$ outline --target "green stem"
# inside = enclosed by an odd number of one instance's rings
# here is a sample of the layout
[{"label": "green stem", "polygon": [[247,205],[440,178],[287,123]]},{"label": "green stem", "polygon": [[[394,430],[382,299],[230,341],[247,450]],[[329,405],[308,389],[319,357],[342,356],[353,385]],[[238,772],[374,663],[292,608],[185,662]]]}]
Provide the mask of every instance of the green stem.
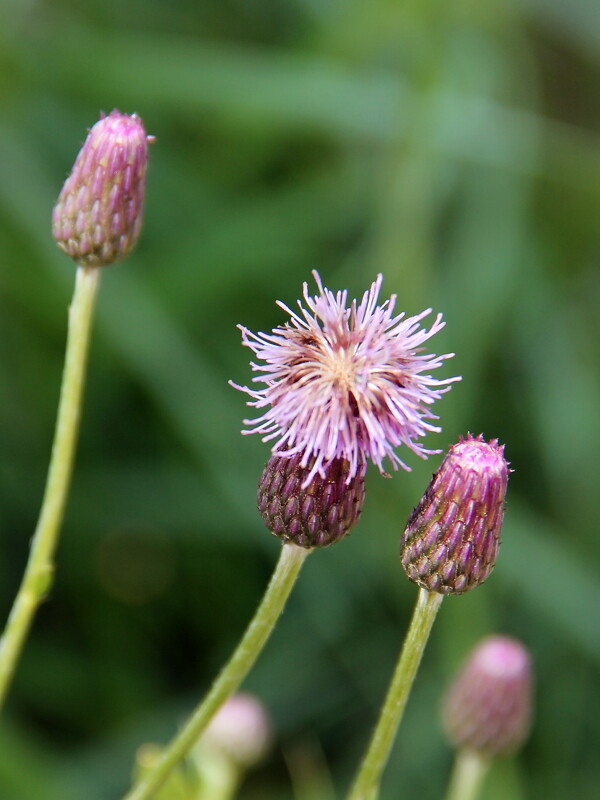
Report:
[{"label": "green stem", "polygon": [[476,800],[490,765],[489,759],[479,752],[466,748],[457,751],[446,797],[446,800]]},{"label": "green stem", "polygon": [[54,439],[44,495],[38,521],[31,545],[27,566],[0,642],[0,707],[5,698],[21,651],[36,611],[51,585],[53,572],[53,559],[69,487],[79,424],[87,358],[95,298],[99,280],[99,268],[78,266],[74,293],[69,312],[69,322],[64,366]]},{"label": "green stem", "polygon": [[420,589],[416,604],[393,677],[368,749],[360,767],[347,800],[377,800],[381,777],[406,705],[415,676],[443,595]]},{"label": "green stem", "polygon": [[216,711],[238,688],[252,667],[271,633],[284,607],[305,558],[311,551],[292,544],[284,544],[279,559],[264,596],[240,643],[203,700],[192,714],[180,732],[165,750],[155,767],[125,796],[123,800],[149,800],[171,771],[188,753]]},{"label": "green stem", "polygon": [[243,777],[242,771],[228,758],[212,754],[200,769],[200,790],[193,800],[234,800]]}]

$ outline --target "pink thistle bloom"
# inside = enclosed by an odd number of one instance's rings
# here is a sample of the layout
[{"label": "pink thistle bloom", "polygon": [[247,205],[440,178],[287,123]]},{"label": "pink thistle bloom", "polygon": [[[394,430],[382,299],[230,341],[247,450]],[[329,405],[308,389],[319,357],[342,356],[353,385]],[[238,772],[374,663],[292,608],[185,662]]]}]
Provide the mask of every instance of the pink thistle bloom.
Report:
[{"label": "pink thistle bloom", "polygon": [[395,448],[403,444],[423,459],[439,450],[426,450],[419,441],[427,433],[442,430],[429,421],[437,419],[429,408],[459,377],[437,380],[429,374],[454,354],[436,355],[424,353],[422,345],[445,326],[440,313],[428,330],[420,327],[420,322],[432,309],[407,318],[404,313],[394,314],[396,295],[377,305],[383,275],[378,276],[359,304],[355,299],[348,306],[346,290],[334,293],[323,286],[319,274],[312,271],[320,294],[310,297],[306,282],[303,288],[304,305],[298,300],[299,314],[281,302],[276,303],[291,316],[288,322],[273,329],[271,334],[255,333],[240,325],[243,345],[249,347],[263,363],[251,363],[252,369],[260,374],[252,382],[265,384],[259,389],[231,384],[252,397],[247,405],[267,410],[256,419],[243,421],[249,428],[242,433],[260,433],[264,442],[277,439],[271,453],[283,457],[302,456],[300,466],[305,467],[315,458],[303,484],[307,486],[316,474],[323,476],[326,467],[334,458],[348,461],[347,483],[359,473],[368,458],[385,474],[383,462],[386,457],[394,469],[411,469],[396,455]]}]

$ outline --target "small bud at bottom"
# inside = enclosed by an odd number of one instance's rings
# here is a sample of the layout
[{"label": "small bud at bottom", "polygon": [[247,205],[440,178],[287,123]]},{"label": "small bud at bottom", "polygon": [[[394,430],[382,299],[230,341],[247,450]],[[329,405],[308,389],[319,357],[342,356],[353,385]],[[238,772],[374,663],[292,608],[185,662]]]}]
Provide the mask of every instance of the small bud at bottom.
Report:
[{"label": "small bud at bottom", "polygon": [[357,474],[348,481],[349,463],[342,459],[334,459],[324,467],[324,477],[317,473],[305,488],[303,484],[312,467],[312,462],[302,468],[300,454],[289,458],[274,455],[269,459],[260,479],[257,496],[259,511],[268,529],[285,542],[308,548],[328,546],[344,537],[359,519],[364,499],[364,484],[365,464],[360,467]]},{"label": "small bud at bottom", "polygon": [[472,652],[445,696],[442,714],[444,728],[450,740],[457,748],[466,747],[493,757],[504,755],[517,750],[526,739],[531,723],[531,703],[532,687],[531,664],[529,653],[520,642],[506,636],[491,636],[480,642]]},{"label": "small bud at bottom", "polygon": [[240,692],[230,697],[215,715],[199,741],[199,745],[218,751],[240,767],[248,768],[257,764],[266,756],[271,744],[271,722],[263,705],[255,696]]}]

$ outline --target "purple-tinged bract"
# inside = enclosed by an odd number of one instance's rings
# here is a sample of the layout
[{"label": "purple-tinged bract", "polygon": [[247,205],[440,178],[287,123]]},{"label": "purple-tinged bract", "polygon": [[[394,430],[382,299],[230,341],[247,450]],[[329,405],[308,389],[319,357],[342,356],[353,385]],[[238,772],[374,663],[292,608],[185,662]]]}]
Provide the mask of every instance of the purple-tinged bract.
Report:
[{"label": "purple-tinged bract", "polygon": [[272,455],[263,471],[259,484],[257,496],[259,511],[268,529],[285,542],[306,548],[325,547],[338,541],[346,535],[359,519],[364,501],[364,485],[365,463],[361,464],[356,474],[348,482],[349,463],[342,459],[332,459],[323,469],[324,474],[314,473],[306,486],[306,475],[312,472],[312,465],[301,466],[302,457],[298,454],[289,458]]},{"label": "purple-tinged bract", "polygon": [[324,475],[327,464],[336,458],[348,462],[347,481],[352,480],[369,458],[384,474],[384,459],[394,467],[410,468],[396,455],[395,448],[403,444],[422,457],[438,451],[426,450],[419,440],[431,431],[439,432],[440,428],[429,422],[436,419],[429,407],[460,378],[435,379],[429,374],[453,354],[438,356],[423,352],[423,344],[445,325],[439,314],[428,330],[420,327],[420,321],[430,313],[431,308],[413,317],[394,313],[396,295],[378,305],[382,276],[378,276],[360,302],[347,303],[347,291],[332,292],[324,287],[317,272],[312,272],[320,292],[313,298],[304,283],[304,305],[299,300],[297,313],[282,303],[277,304],[291,316],[288,322],[273,329],[271,333],[254,333],[241,326],[243,344],[254,352],[261,363],[252,363],[252,369],[258,373],[253,382],[265,384],[262,388],[233,385],[251,396],[248,405],[265,410],[258,418],[244,421],[248,428],[244,433],[260,433],[265,441],[276,440],[271,452],[282,457],[300,456],[301,467],[309,467],[303,484],[307,486],[316,474]]},{"label": "purple-tinged bract", "polygon": [[417,507],[410,516],[401,541],[401,560],[408,577],[423,589],[444,594],[461,594],[484,582],[492,570],[497,556],[509,470],[503,454],[504,447],[498,445],[498,440],[484,441],[483,436],[469,436],[451,447]]},{"label": "purple-tinged bract", "polygon": [[107,116],[103,116],[91,129],[59,196],[52,215],[53,235],[60,249],[82,266],[105,266],[123,258],[131,252],[141,231],[148,152],[148,144],[153,138],[147,136],[142,121],[136,114],[126,115],[115,109]]},{"label": "purple-tinged bract", "polygon": [[472,652],[445,696],[442,709],[442,725],[455,748],[468,748],[492,757],[505,755],[518,749],[526,739],[530,729],[532,712],[532,673],[529,653],[520,642],[506,636],[492,636],[481,641]]}]

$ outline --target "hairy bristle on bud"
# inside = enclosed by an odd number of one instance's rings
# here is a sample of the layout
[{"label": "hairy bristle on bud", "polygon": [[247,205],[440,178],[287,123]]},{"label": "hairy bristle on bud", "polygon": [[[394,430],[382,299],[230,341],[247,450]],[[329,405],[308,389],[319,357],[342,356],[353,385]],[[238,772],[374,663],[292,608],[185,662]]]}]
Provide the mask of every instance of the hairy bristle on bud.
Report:
[{"label": "hairy bristle on bud", "polygon": [[82,266],[105,266],[128,256],[135,245],[141,231],[148,152],[148,143],[153,138],[147,136],[142,121],[136,114],[126,115],[115,109],[110,115],[102,117],[91,129],[59,196],[52,215],[53,235],[59,248]]},{"label": "hairy bristle on bud", "polygon": [[511,638],[502,636],[492,636],[481,641],[472,652],[446,694],[442,708],[442,725],[455,748],[467,747],[492,757],[504,755],[517,750],[524,742],[530,729],[532,710],[532,686],[531,661],[528,652],[521,643]]},{"label": "hairy bristle on bud", "polygon": [[283,540],[305,548],[322,547],[332,544],[345,536],[358,520],[362,509],[364,494],[365,462],[348,481],[349,463],[342,459],[335,459],[323,467],[324,474],[313,473],[307,486],[305,477],[312,472],[312,464],[303,467],[301,454],[290,457],[271,456],[263,471],[258,488],[258,508],[267,527],[272,533]]},{"label": "hairy bristle on bud", "polygon": [[508,474],[508,466],[497,440],[484,441],[483,436],[473,437],[469,435],[450,448],[440,467],[433,477],[422,499],[410,517],[401,540],[401,560],[408,577],[423,589],[444,594],[461,594],[483,583],[493,569],[498,552]]}]

